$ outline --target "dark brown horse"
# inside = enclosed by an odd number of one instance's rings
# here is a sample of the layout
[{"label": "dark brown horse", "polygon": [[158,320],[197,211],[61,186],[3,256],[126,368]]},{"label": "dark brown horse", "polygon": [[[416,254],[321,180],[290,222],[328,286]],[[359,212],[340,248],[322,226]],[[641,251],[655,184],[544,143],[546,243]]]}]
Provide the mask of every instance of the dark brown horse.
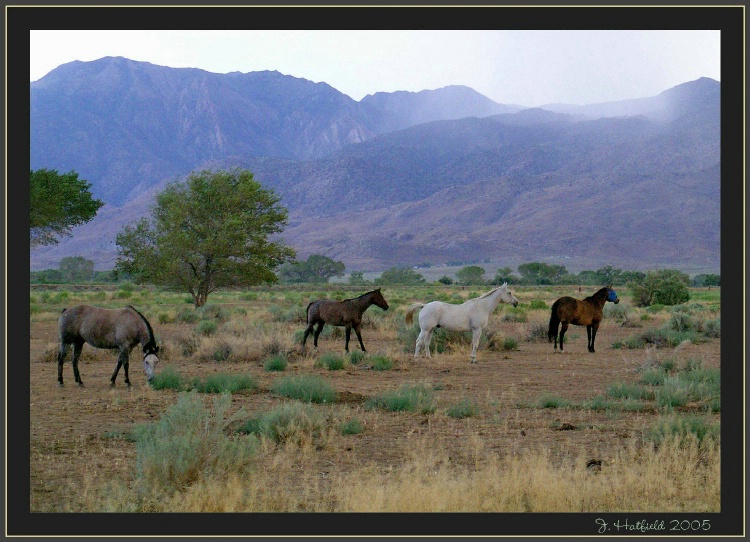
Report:
[{"label": "dark brown horse", "polygon": [[356,298],[339,301],[327,300],[317,300],[310,303],[307,308],[307,320],[308,326],[305,331],[302,343],[303,347],[314,326],[318,325],[314,332],[314,347],[318,347],[318,338],[323,328],[326,323],[335,326],[346,326],[346,340],[345,349],[348,353],[351,329],[354,329],[363,352],[367,352],[362,340],[360,329],[363,314],[368,307],[374,304],[386,311],[389,307],[380,290],[378,289],[366,293]]},{"label": "dark brown horse", "polygon": [[555,341],[554,349],[557,350],[557,337],[559,324],[563,323],[559,334],[560,352],[563,352],[563,337],[570,324],[582,326],[586,325],[588,340],[588,352],[595,352],[594,345],[596,334],[600,323],[603,317],[603,306],[608,301],[618,304],[619,300],[616,293],[610,285],[600,289],[593,295],[582,300],[566,296],[559,298],[552,306],[548,334],[549,342]]},{"label": "dark brown horse", "polygon": [[112,387],[121,367],[125,370],[125,383],[130,386],[128,371],[129,367],[129,356],[132,349],[138,344],[142,345],[144,371],[149,382],[153,379],[158,357],[159,348],[156,343],[152,327],[144,316],[132,306],[116,309],[109,309],[83,305],[79,305],[68,309],[63,309],[58,322],[60,346],[58,356],[58,385],[63,386],[63,364],[69,345],[73,345],[72,365],[76,384],[83,385],[78,368],[78,362],[84,344],[87,343],[96,348],[119,350],[118,362],[110,380]]}]

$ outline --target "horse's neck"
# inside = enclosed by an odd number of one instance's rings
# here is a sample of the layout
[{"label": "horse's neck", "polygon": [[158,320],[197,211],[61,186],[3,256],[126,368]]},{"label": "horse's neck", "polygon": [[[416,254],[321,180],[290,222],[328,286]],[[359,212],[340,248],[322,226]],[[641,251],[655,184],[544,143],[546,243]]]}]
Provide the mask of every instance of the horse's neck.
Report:
[{"label": "horse's neck", "polygon": [[373,304],[373,294],[365,294],[350,301],[350,304],[355,307],[361,312],[364,312],[369,306]]},{"label": "horse's neck", "polygon": [[608,291],[604,290],[595,294],[586,299],[590,301],[590,302],[602,308],[605,304],[607,299],[607,292]]},{"label": "horse's neck", "polygon": [[494,292],[486,297],[483,298],[479,298],[475,300],[485,308],[489,313],[493,312],[500,302],[501,298],[501,293],[499,289]]}]

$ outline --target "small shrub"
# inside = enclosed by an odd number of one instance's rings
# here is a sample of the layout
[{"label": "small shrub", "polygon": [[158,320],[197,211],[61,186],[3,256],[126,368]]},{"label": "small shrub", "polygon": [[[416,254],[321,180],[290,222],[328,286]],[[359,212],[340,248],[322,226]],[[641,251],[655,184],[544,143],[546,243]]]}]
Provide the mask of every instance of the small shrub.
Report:
[{"label": "small shrub", "polygon": [[667,324],[668,328],[680,332],[690,331],[695,329],[696,325],[692,318],[688,313],[682,312],[674,312]]},{"label": "small shrub", "polygon": [[159,313],[158,318],[158,320],[160,324],[165,324],[170,323],[174,320],[173,319],[168,313]]},{"label": "small shrub", "polygon": [[544,408],[564,408],[570,405],[568,401],[557,396],[545,395],[540,398],[538,402],[539,407]]},{"label": "small shrub", "polygon": [[185,390],[185,385],[180,374],[173,367],[169,366],[159,373],[155,374],[153,379],[149,383],[152,389],[158,390],[169,389],[180,391]]},{"label": "small shrub", "polygon": [[522,309],[518,308],[511,308],[503,315],[502,320],[503,322],[520,323],[524,323],[528,321],[527,313]]},{"label": "small shrub", "polygon": [[687,404],[689,400],[689,386],[677,376],[669,376],[665,378],[663,385],[656,390],[656,402],[659,407],[670,409],[677,407],[681,407]]},{"label": "small shrub", "polygon": [[651,390],[637,384],[632,384],[621,382],[616,382],[608,387],[607,392],[607,396],[615,398],[632,399],[643,399],[650,400],[654,398],[654,392]]},{"label": "small shrub", "polygon": [[655,386],[663,385],[665,379],[667,375],[667,371],[661,368],[657,368],[646,371],[641,376],[640,382],[648,385]]},{"label": "small shrub", "polygon": [[283,355],[278,355],[270,358],[264,363],[264,369],[267,371],[282,371],[286,370],[288,363],[287,357]]},{"label": "small shrub", "polygon": [[196,310],[197,315],[204,320],[215,319],[222,323],[228,321],[230,317],[230,313],[219,305],[213,304],[206,304]]},{"label": "small shrub", "polygon": [[326,353],[319,357],[315,362],[315,367],[324,367],[330,370],[340,370],[344,368],[345,362],[344,358],[339,355],[331,353]]},{"label": "small shrub", "polygon": [[518,343],[516,339],[511,337],[505,337],[501,343],[501,347],[503,351],[514,351],[518,349]]},{"label": "small shrub", "polygon": [[542,300],[536,299],[530,300],[529,307],[531,310],[548,309],[548,305]]},{"label": "small shrub", "polygon": [[436,408],[434,397],[433,390],[426,386],[420,385],[405,384],[395,392],[369,399],[366,403],[366,407],[371,408],[379,408],[390,411],[417,411],[424,414],[434,412]]},{"label": "small shrub", "polygon": [[258,443],[255,437],[230,438],[223,430],[228,421],[226,415],[231,405],[231,395],[223,394],[214,400],[212,410],[206,409],[201,398],[195,392],[179,393],[177,402],[168,409],[156,423],[135,426],[133,433],[136,441],[136,470],[138,481],[147,491],[171,493],[182,489],[198,481],[215,476],[224,476],[228,473],[244,473],[252,464]]},{"label": "small shrub", "polygon": [[369,359],[370,366],[373,370],[380,371],[388,370],[392,369],[394,364],[392,360],[386,356],[382,355],[374,355]]},{"label": "small shrub", "polygon": [[199,340],[195,336],[191,334],[192,335],[178,335],[175,339],[177,343],[181,350],[182,355],[187,357],[191,356],[195,353],[197,349],[199,344]]},{"label": "small shrub", "polygon": [[644,440],[651,442],[658,446],[667,441],[676,440],[680,446],[686,445],[690,440],[695,439],[699,445],[706,441],[718,441],[720,437],[720,425],[717,423],[711,423],[706,417],[690,415],[676,416],[663,417],[653,424],[649,431],[644,436]]},{"label": "small shrub", "polygon": [[473,417],[479,415],[479,407],[473,400],[467,399],[462,399],[459,403],[453,405],[447,409],[446,414],[453,418],[460,418]]},{"label": "small shrub", "polygon": [[116,299],[128,299],[133,297],[133,292],[131,291],[119,290],[113,294],[113,298]]},{"label": "small shrub", "polygon": [[332,385],[324,379],[315,375],[302,375],[283,378],[274,382],[272,386],[272,391],[278,395],[301,400],[301,401],[319,403],[333,403],[336,399],[336,392]]},{"label": "small shrub", "polygon": [[201,320],[196,327],[196,332],[201,335],[206,336],[210,336],[215,334],[218,326],[217,321],[213,320]]},{"label": "small shrub", "polygon": [[220,340],[216,346],[213,352],[212,357],[214,361],[219,362],[226,362],[230,360],[232,355],[233,350],[232,345],[228,342],[224,340]]},{"label": "small shrub", "polygon": [[177,321],[181,323],[189,324],[193,324],[197,323],[200,319],[198,313],[192,308],[186,308],[179,312],[177,316]]},{"label": "small shrub", "polygon": [[360,363],[365,357],[365,353],[358,350],[355,350],[350,352],[349,360],[352,365],[356,365]]},{"label": "small shrub", "polygon": [[257,417],[249,419],[239,428],[238,432],[261,435],[278,443],[290,443],[298,445],[311,444],[320,439],[324,432],[326,425],[326,419],[314,410],[311,405],[299,403],[287,403],[279,406]]},{"label": "small shrub", "polygon": [[713,338],[719,338],[721,335],[721,330],[720,319],[716,319],[714,320],[708,320],[704,322],[703,327],[703,332],[705,336]]},{"label": "small shrub", "polygon": [[251,376],[247,375],[215,374],[207,377],[203,380],[199,379],[195,379],[192,384],[192,388],[196,390],[200,393],[233,393],[243,390],[251,390],[257,388],[257,384]]},{"label": "small shrub", "polygon": [[548,325],[540,322],[536,322],[529,325],[526,340],[528,342],[546,342],[548,339]]},{"label": "small shrub", "polygon": [[353,435],[361,433],[364,431],[364,427],[358,419],[354,418],[354,419],[342,422],[339,426],[339,432],[343,435]]}]

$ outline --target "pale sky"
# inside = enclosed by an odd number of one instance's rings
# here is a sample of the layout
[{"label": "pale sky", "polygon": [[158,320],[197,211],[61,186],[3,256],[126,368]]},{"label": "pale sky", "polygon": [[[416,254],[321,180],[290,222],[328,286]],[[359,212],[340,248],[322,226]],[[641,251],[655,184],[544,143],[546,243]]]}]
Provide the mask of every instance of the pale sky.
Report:
[{"label": "pale sky", "polygon": [[653,96],[676,85],[703,77],[720,80],[720,31],[703,30],[631,30],[541,31],[513,30],[277,30],[104,31],[36,30],[30,31],[30,81],[38,80],[56,67],[75,60],[90,61],[112,55],[174,68],[190,67],[218,73],[276,70],[283,74],[326,83],[357,101],[375,92],[432,90],[450,85],[465,85],[499,103],[538,106],[551,103],[587,104]]}]

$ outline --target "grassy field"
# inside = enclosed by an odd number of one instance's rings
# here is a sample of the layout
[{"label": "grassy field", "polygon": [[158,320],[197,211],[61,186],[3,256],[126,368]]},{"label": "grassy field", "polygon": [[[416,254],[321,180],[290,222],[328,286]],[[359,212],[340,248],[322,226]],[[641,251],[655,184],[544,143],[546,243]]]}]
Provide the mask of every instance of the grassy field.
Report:
[{"label": "grassy field", "polygon": [[[513,287],[519,307],[498,306],[478,349],[478,364],[469,364],[469,334],[435,333],[431,360],[412,358],[418,327],[404,325],[404,309],[414,301],[462,302],[490,289],[432,284],[417,287],[383,286],[390,310],[372,307],[366,312],[362,332],[367,354],[353,341],[345,355],[343,329],[326,326],[317,351],[301,347],[306,305],[314,299],[348,299],[372,289],[341,284],[275,287],[213,293],[206,306],[196,310],[189,296],[142,286],[129,285],[31,288],[31,511],[67,511],[546,511],[585,512],[716,511],[720,510],[720,288],[691,290],[691,302],[677,307],[635,308],[624,289],[619,291],[620,305],[607,304],[594,355],[586,351],[586,328],[571,326],[566,337],[566,354],[554,354],[546,336],[550,305],[563,294],[583,298],[596,289],[584,287]],[[108,386],[117,355],[85,346],[80,368],[86,387],[74,386],[69,359],[64,366],[66,385],[59,389],[56,379],[56,321],[61,309],[79,302],[110,308],[132,303],[152,322],[161,349],[156,381],[147,385],[134,350],[129,389],[120,378],[114,388]]]}]

